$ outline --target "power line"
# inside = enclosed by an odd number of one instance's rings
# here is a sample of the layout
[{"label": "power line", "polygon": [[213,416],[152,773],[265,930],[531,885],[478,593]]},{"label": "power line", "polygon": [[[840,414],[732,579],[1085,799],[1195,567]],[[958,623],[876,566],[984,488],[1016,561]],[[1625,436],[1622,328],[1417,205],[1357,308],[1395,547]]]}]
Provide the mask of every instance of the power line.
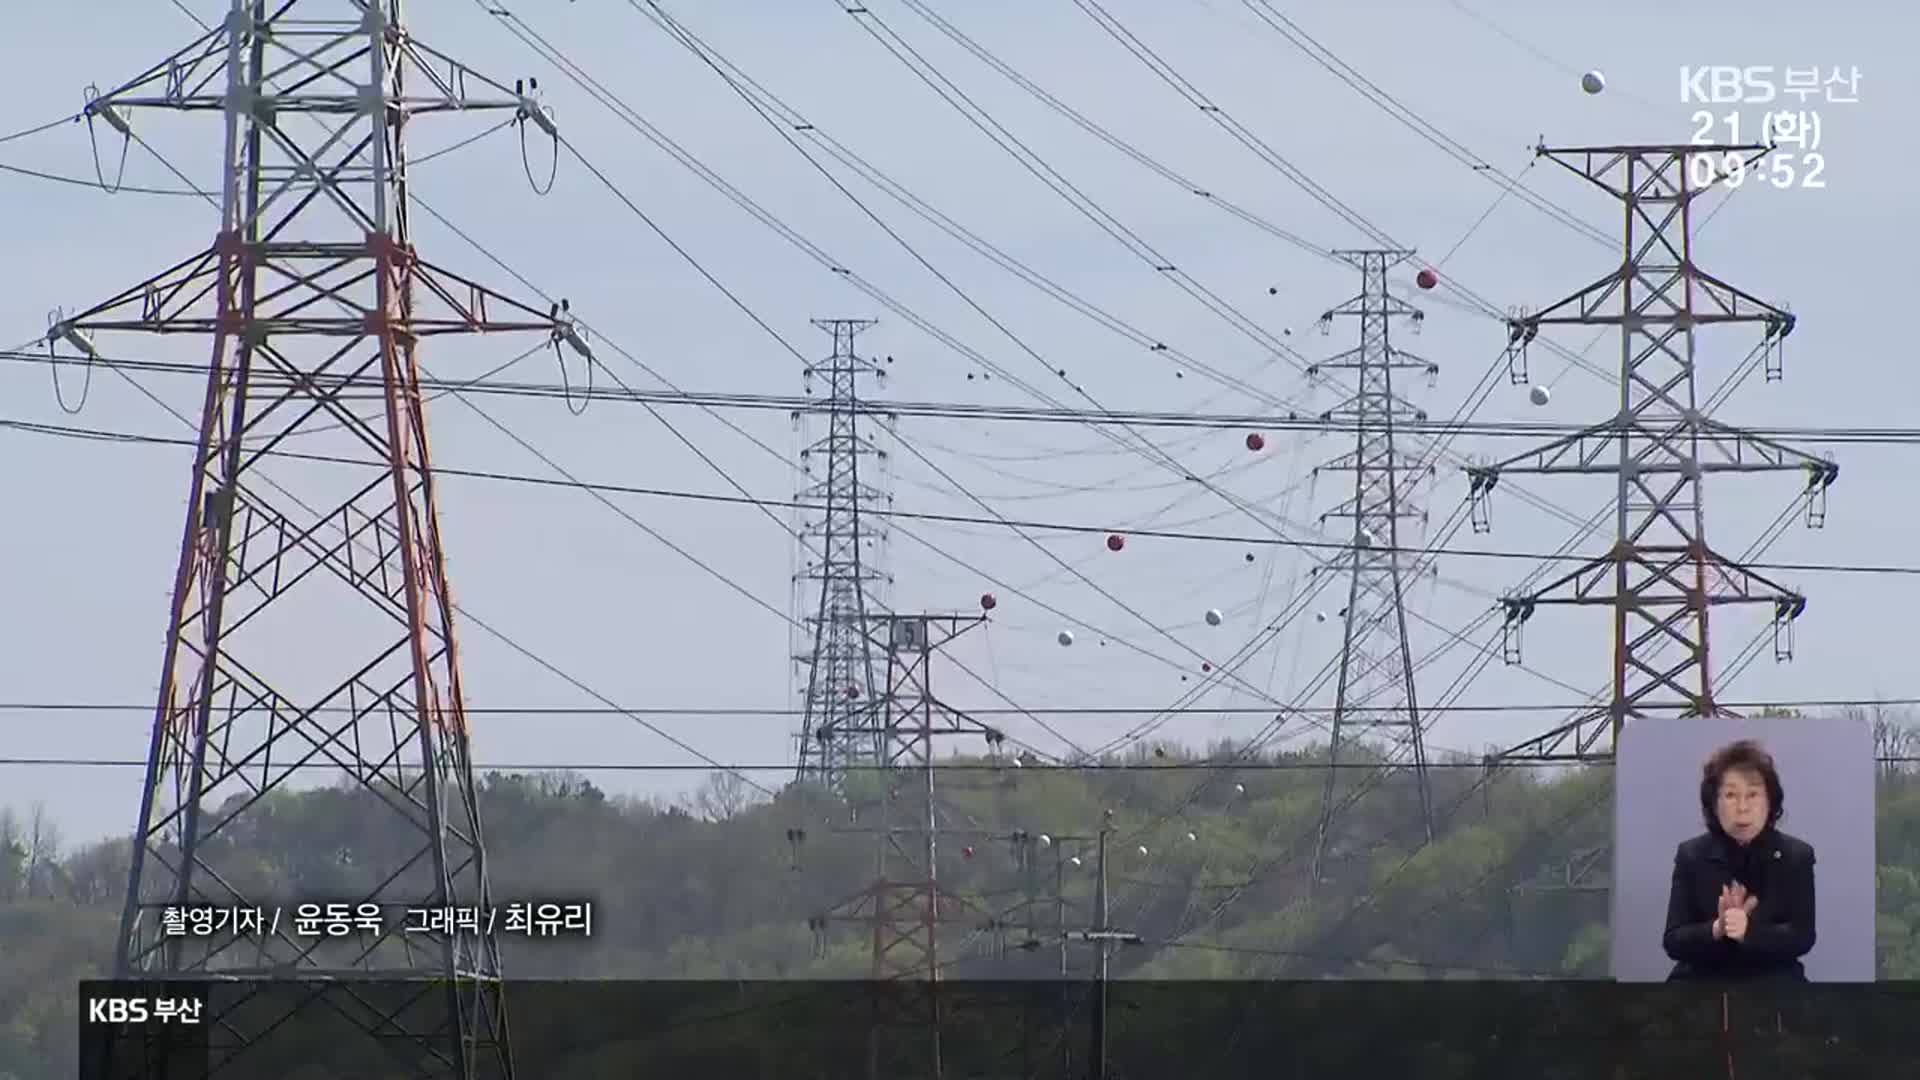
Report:
[{"label": "power line", "polygon": [[[772,228],[783,237],[830,270],[856,286],[930,335],[941,341],[956,352],[1011,381],[1019,388],[1043,400],[1051,400],[1047,395],[995,365],[984,356],[955,339],[940,328],[930,323],[899,303],[882,291],[833,259],[825,252],[766,211],[716,175],[702,163],[663,135],[622,100],[581,70],[535,31],[525,25],[524,20],[505,12],[490,9],[491,13],[511,20],[515,25],[509,25],[509,29],[543,57],[560,66],[565,73],[600,103],[607,106],[620,118],[697,175],[764,224]],[[823,169],[811,156],[800,150],[803,156],[844,195],[864,212],[872,220],[898,242],[906,250],[984,316],[993,319],[990,315],[935,268],[921,255],[834,177]],[[1155,457],[1156,448],[1142,438],[1141,446],[1137,448],[1125,441],[1109,435],[1125,449],[1145,449],[1145,457],[1157,463],[1174,467],[1176,475],[1191,476],[1186,470],[1179,469],[1177,462],[1161,461]],[[779,131],[782,137],[798,150],[800,149],[789,133],[776,122],[776,118],[770,115],[756,103],[750,101],[765,119]],[[583,163],[632,210],[639,212],[630,199],[613,187],[604,175],[583,159]],[[1531,502],[1553,511],[1570,520],[1576,520],[1569,514],[1555,508],[1527,492],[1516,490],[1516,494]],[[1220,495],[1231,505],[1235,505],[1272,529],[1271,524],[1231,497],[1208,484],[1209,489]],[[996,321],[996,325],[1015,343],[1037,360],[1042,359],[1028,345]],[[581,156],[579,149],[568,143],[568,148],[577,157]],[[1059,370],[1054,373],[1062,378],[1067,378],[1065,370]],[[861,13],[873,20],[872,13],[863,9]],[[1282,351],[1286,351],[1284,344],[1275,342]],[[903,533],[914,539],[919,539],[903,529]],[[1085,396],[1085,391],[1076,386],[1075,390]],[[1271,696],[1257,691],[1258,696],[1267,697]],[[1162,662],[1168,662],[1164,658],[1153,657]],[[936,73],[942,82],[948,81]],[[1442,451],[1436,447],[1436,457]],[[539,45],[529,38],[538,39]],[[926,73],[921,72],[922,78],[926,77]],[[1162,451],[1159,457],[1166,457]],[[1140,650],[1145,655],[1153,655]]]},{"label": "power line", "polygon": [[[1015,768],[1002,764],[959,762],[935,764],[935,771],[945,773],[983,772],[1004,775],[1014,771],[1043,773],[1148,772],[1307,772],[1376,770],[1379,762],[1265,761],[1255,760],[1245,762],[1167,761],[1139,763],[1039,764]],[[503,772],[578,772],[582,773],[689,772],[792,773],[792,763],[726,763],[720,767],[705,763],[618,763],[600,762],[555,762],[473,763],[473,769]],[[145,760],[80,757],[0,757],[0,766],[93,767],[113,768],[146,766]],[[1484,770],[1487,766],[1481,761],[1431,761],[1424,767],[1436,770],[1463,769]],[[846,772],[898,772],[897,766],[868,763],[848,763],[839,767]],[[317,762],[286,766],[289,772],[338,772],[338,765]],[[1531,769],[1565,768],[1564,764],[1538,760],[1518,760],[1501,766]],[[1920,755],[1888,755],[1874,758],[1878,764],[1920,763]],[[1599,763],[1597,767],[1610,768],[1612,763]]]},{"label": "power line", "polygon": [[[1007,133],[1011,146],[986,129],[989,124],[995,131],[1006,133],[1006,129],[903,38],[871,9],[848,4],[848,0],[838,0],[843,9],[858,16],[859,25],[970,121],[1038,176],[1042,169],[1059,183],[1045,175],[1039,177],[1083,213],[1090,213],[1088,206],[1074,200],[1079,193],[1060,174]],[[1389,242],[1387,235],[1322,187],[1238,123],[1225,119],[1218,107],[1192,89],[1192,85],[1117,24],[1100,23],[1111,34],[1119,34],[1124,45],[1210,118],[1227,125],[1241,141],[1261,155],[1262,159],[1363,232],[1394,247],[1405,246]],[[1086,127],[1088,123],[1060,103],[939,18],[930,18],[924,7],[907,0],[909,6],[954,40],[1033,96]],[[1473,301],[1486,313],[1501,316],[1498,307],[1450,279],[1446,287]],[[1534,494],[1517,490],[1516,494],[1525,501],[1576,523],[1577,518]],[[1573,364],[1605,378],[1606,373],[1585,362],[1582,356],[1563,349],[1556,349]],[[1303,364],[1306,359],[1277,339],[1272,339],[1269,346]],[[1177,269],[1147,251],[1148,260],[1162,273],[1177,273]],[[1433,447],[1433,461],[1447,454],[1446,441]],[[1163,168],[1153,170],[1179,183],[1178,176]],[[934,83],[934,79],[952,91],[951,95]],[[1133,160],[1142,161],[1144,155],[1132,153]],[[1471,462],[1456,458],[1459,464],[1471,466]],[[1015,150],[1026,152],[1030,161]]]},{"label": "power line", "polygon": [[[1314,61],[1427,141],[1475,173],[1514,190],[1518,182],[1452,138],[1380,88],[1299,27],[1265,0],[1244,0],[1254,13]],[[1608,247],[1615,245],[1615,239],[1559,205],[1530,191],[1519,189],[1520,196],[1533,208],[1589,239]]]},{"label": "power line", "polygon": [[[717,57],[676,23],[666,18],[656,5],[651,5],[656,15],[673,36],[716,71],[734,92],[738,95],[826,180],[911,257],[978,314],[989,321],[1010,342],[1096,408],[1106,412],[1103,405],[1069,376],[1065,368],[1057,368],[1004,322],[993,315],[950,277],[939,270],[914,246],[800,145],[789,130],[764,104],[755,98],[722,66]],[[760,209],[743,195],[732,194],[730,188],[723,188],[735,202],[764,222],[773,226],[791,241],[799,245],[809,254],[837,271],[894,311],[959,354],[1013,383],[1017,387],[1038,399],[1058,405],[1057,401],[1044,392],[1014,375],[883,293],[863,283],[856,275],[826,258],[825,254]],[[1179,477],[1198,483],[1247,516],[1279,535],[1279,528],[1255,508],[1196,475],[1165,451],[1137,432],[1127,431],[1137,443],[1131,442],[1104,428],[1096,428],[1099,434],[1114,441],[1119,447],[1140,453],[1143,457]],[[517,16],[511,18],[551,54],[549,58],[560,64],[584,89],[590,82],[602,105],[609,99],[618,104],[617,114],[623,109],[631,115],[631,108],[587,75]],[[709,178],[710,171],[640,120],[635,126],[653,142],[693,168],[705,179]],[[1103,225],[1110,233],[1123,240],[1132,235],[1116,222],[1111,226]],[[1098,220],[1103,215],[1111,222],[1111,217],[1095,207],[1090,211],[1078,201],[1075,206]],[[1278,351],[1290,351],[1275,338],[1261,343]],[[1157,265],[1165,261],[1147,251],[1146,257]],[[1237,325],[1245,332],[1250,325],[1243,317]],[[1224,300],[1212,305],[1219,314]],[[1192,291],[1187,280],[1182,278],[1182,287]],[[1021,162],[1031,169],[1035,167],[1022,157]],[[992,513],[992,508],[981,502],[982,507]],[[509,26],[518,36],[521,29]],[[1051,185],[1063,194],[1067,194],[1059,186]],[[1202,290],[1197,295],[1213,296]],[[924,80],[928,76],[914,69]],[[1165,629],[1155,626],[1164,637]],[[1139,255],[1140,249],[1129,247]],[[711,185],[717,178],[707,179]],[[862,9],[856,14],[868,14]]]},{"label": "power line", "polygon": [[[620,494],[767,509],[822,510],[822,504],[790,499],[775,499],[540,477],[494,470],[465,469],[435,464],[436,475],[608,494]],[[865,512],[875,517],[943,524],[1021,529],[1040,532],[1089,535],[1108,534],[1108,527],[1097,525],[910,511],[876,507]],[[1128,534],[1132,537],[1328,551],[1350,551],[1350,543],[1177,530],[1134,529]],[[0,426],[30,433],[124,444],[195,446],[193,439],[0,419]],[[1379,547],[1375,550],[1439,556],[1515,560],[1538,562],[1585,561],[1587,557],[1554,553],[1438,547]],[[1920,576],[1920,566],[1881,564],[1834,564],[1787,562],[1754,562],[1749,567],[1785,572]],[[383,468],[383,463],[323,454],[268,449],[256,451],[256,456],[369,468]]]},{"label": "power line", "polygon": [[[644,707],[507,705],[501,706],[467,706],[466,714],[510,717],[605,716],[641,716],[695,718],[739,717],[752,718],[800,717],[805,710],[789,706],[761,707],[659,706]],[[1232,716],[1273,714],[1273,707],[1235,706],[1129,706],[1082,705],[1078,706],[985,707],[967,709],[968,714],[981,716],[1037,714],[1058,717],[1088,717],[1177,714]],[[1726,703],[1728,707],[1743,710],[1920,707],[1920,697],[1874,697],[1753,701]],[[152,703],[27,702],[0,702],[0,712],[54,712],[73,713],[152,712]],[[1571,710],[1591,707],[1591,702],[1561,703],[1509,703],[1437,704],[1422,707],[1423,713],[1487,714]],[[346,714],[355,711],[345,705],[305,710],[316,715]],[[1327,712],[1332,706],[1288,707],[1285,711],[1300,713]]]},{"label": "power line", "polygon": [[[1360,429],[1356,423],[1319,414],[1112,409],[1103,411],[1077,408],[981,404],[952,401],[888,399],[865,398],[851,408],[862,415],[964,420],[974,422],[1060,424],[1078,426],[1120,425],[1153,428],[1351,434]],[[820,408],[819,399],[794,395],[594,387],[590,392],[570,384],[475,379],[457,380],[422,377],[422,390],[518,398],[575,400],[584,396],[598,402],[790,413]],[[1470,421],[1410,419],[1396,421],[1396,431],[1419,435],[1470,435],[1489,438],[1529,438],[1577,433],[1592,426],[1561,422],[1513,420]],[[1920,427],[1881,426],[1779,426],[1742,428],[1758,435],[1821,443],[1920,446]],[[14,349],[0,351],[0,361],[60,368],[98,366],[138,372],[205,378],[205,364],[110,357],[104,354],[88,357]],[[375,380],[318,372],[311,382],[345,391],[378,389]],[[264,380],[280,378],[274,373],[261,373]]]},{"label": "power line", "polygon": [[[732,201],[823,265],[923,331],[987,370],[995,372],[1033,396],[1057,405],[1048,395],[1008,372],[850,270],[739,191],[651,125],[620,98],[607,89],[517,17],[496,9],[487,9],[492,14],[503,19],[509,30],[543,57],[561,67],[565,74],[597,101]],[[802,155],[851,201],[926,268],[991,322],[993,318],[962,289],[938,271],[918,251],[801,149]],[[1193,479],[1193,474],[1137,433],[1138,447],[1101,427],[1097,430],[1124,449],[1137,452],[1185,479]],[[625,205],[658,233],[660,228],[571,142],[561,137],[560,143]],[[1272,526],[1250,507],[1217,488],[1200,481],[1204,486],[1263,525]],[[1039,354],[1001,323],[995,321],[996,326],[1025,351],[1044,364]],[[1160,657],[1114,635],[1109,635],[1116,641],[1160,662],[1180,667],[1176,662]],[[774,118],[762,112],[762,116],[798,149],[797,145]],[[1165,636],[1165,629],[1143,618],[1144,622]],[[738,484],[723,473],[723,479],[739,490]],[[991,512],[991,508],[976,497],[975,501]],[[776,336],[782,345],[792,351],[792,346]],[[920,539],[901,529],[911,539]],[[756,316],[754,321],[767,325]]]},{"label": "power line", "polygon": [[[55,183],[99,189],[112,194],[134,194],[173,197],[205,198],[206,193],[196,189],[182,188],[164,188],[121,184],[108,187],[97,178],[70,175],[0,162],[0,171]],[[480,133],[463,139],[448,146],[414,158],[406,164],[411,169],[458,151],[514,124],[514,120],[506,120]]]}]

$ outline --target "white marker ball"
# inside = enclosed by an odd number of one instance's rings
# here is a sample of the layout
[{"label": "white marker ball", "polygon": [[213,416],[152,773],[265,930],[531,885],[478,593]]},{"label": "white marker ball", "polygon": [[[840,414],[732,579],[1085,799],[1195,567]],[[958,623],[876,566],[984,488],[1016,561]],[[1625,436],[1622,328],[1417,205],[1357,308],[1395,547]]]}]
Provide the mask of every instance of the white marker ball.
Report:
[{"label": "white marker ball", "polygon": [[1581,85],[1583,90],[1590,95],[1601,93],[1605,87],[1605,77],[1599,70],[1593,70],[1585,73],[1581,78]]},{"label": "white marker ball", "polygon": [[1532,404],[1536,406],[1546,406],[1551,401],[1551,394],[1548,387],[1536,384],[1530,388],[1529,397]]},{"label": "white marker ball", "polygon": [[1058,644],[1064,647],[1073,645],[1075,639],[1073,633],[1069,630],[1061,630],[1057,636]]},{"label": "white marker ball", "polygon": [[1222,612],[1217,609],[1208,609],[1205,614],[1205,620],[1208,625],[1213,626],[1218,626],[1222,624],[1223,618]]}]

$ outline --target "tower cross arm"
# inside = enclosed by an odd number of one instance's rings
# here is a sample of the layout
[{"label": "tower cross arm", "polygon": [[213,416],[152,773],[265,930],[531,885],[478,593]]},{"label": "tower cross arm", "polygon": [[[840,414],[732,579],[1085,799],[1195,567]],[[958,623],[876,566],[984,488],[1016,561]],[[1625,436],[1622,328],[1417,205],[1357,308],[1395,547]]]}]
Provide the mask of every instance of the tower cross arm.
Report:
[{"label": "tower cross arm", "polygon": [[830,501],[835,495],[856,500],[862,504],[883,502],[887,494],[876,486],[862,482],[851,485],[851,489],[837,485],[833,480],[823,480],[801,490],[798,494],[799,500],[806,504],[802,509],[816,511],[823,511],[836,508]]},{"label": "tower cross arm", "polygon": [[1671,183],[1670,190],[1680,191],[1687,200],[1703,193],[1729,174],[1717,169],[1707,184],[1691,185],[1687,162],[1696,156],[1725,161],[1738,154],[1744,168],[1750,168],[1774,149],[1768,144],[1707,144],[1607,145],[1576,147],[1550,147],[1541,142],[1535,148],[1536,158],[1547,158],[1616,198],[1625,200],[1645,198],[1648,192],[1636,186],[1630,189],[1616,178],[1615,173],[1631,170],[1639,173],[1642,183],[1666,177],[1676,168],[1682,172],[1681,183]]},{"label": "tower cross arm", "polygon": [[1424,318],[1422,310],[1390,292],[1378,295],[1358,294],[1322,313],[1321,320],[1326,321],[1336,317],[1357,317],[1402,316],[1413,318]]},{"label": "tower cross arm", "polygon": [[[1658,267],[1649,262],[1615,269],[1561,299],[1533,312],[1508,318],[1509,345],[1525,345],[1546,325],[1611,325],[1652,326],[1669,324],[1699,327],[1732,323],[1764,323],[1768,341],[1790,335],[1796,322],[1794,315],[1691,265]],[[1631,311],[1607,311],[1603,306],[1619,298],[1624,285],[1632,283],[1642,286]],[[1690,297],[1678,295],[1691,281]],[[1709,305],[1696,308],[1704,299]]]},{"label": "tower cross arm", "polygon": [[[1501,460],[1465,466],[1474,496],[1483,495],[1501,475],[1616,474],[1624,471],[1631,474],[1805,471],[1809,475],[1809,488],[1830,486],[1838,476],[1839,466],[1826,458],[1698,414],[1678,417],[1627,416],[1597,423]],[[1625,464],[1603,456],[1623,437],[1632,441],[1641,453]],[[1698,441],[1699,448],[1713,452],[1713,458],[1694,458],[1675,449],[1676,443]],[[1675,450],[1665,454],[1658,452],[1662,447]]]},{"label": "tower cross arm", "polygon": [[[387,22],[383,4],[365,4],[358,19],[326,19],[273,16],[264,30],[256,26],[245,8],[232,8],[220,23],[158,63],[114,87],[91,96],[84,115],[100,118],[125,133],[133,110],[220,111],[239,106],[254,114],[354,115],[377,108],[411,115],[475,111],[514,111],[530,119],[540,108],[523,86],[510,87]],[[391,58],[390,68],[405,68],[403,83],[422,85],[421,93],[361,85],[349,74],[371,35],[378,38]],[[228,67],[246,51],[235,46],[257,43],[266,54],[261,69],[297,91],[281,94],[246,87],[237,100],[229,86]]]},{"label": "tower cross arm", "polygon": [[1412,424],[1426,422],[1428,413],[1396,395],[1379,392],[1363,392],[1352,395],[1321,413],[1320,418],[1323,422],[1344,422],[1365,425],[1370,434],[1384,435],[1391,421]]},{"label": "tower cross arm", "polygon": [[1433,374],[1438,372],[1438,365],[1406,350],[1395,347],[1386,348],[1384,358],[1375,355],[1364,346],[1346,350],[1328,359],[1309,366],[1309,374],[1327,370],[1414,371]]},{"label": "tower cross arm", "polygon": [[[423,259],[385,233],[369,232],[360,243],[248,244],[233,234],[223,234],[201,253],[149,277],[77,313],[55,321],[48,340],[107,332],[270,334],[300,333],[354,337],[389,329],[416,338],[448,334],[533,332],[572,342],[578,332],[570,315],[553,304],[545,311]],[[260,292],[247,315],[231,305],[223,315],[218,297],[234,289],[237,276],[248,270],[266,269],[292,284]],[[395,288],[405,284],[413,299],[404,312],[382,312],[370,284],[381,278]]]},{"label": "tower cross arm", "polygon": [[[1525,622],[1539,605],[1612,605],[1623,602],[1638,609],[1674,608],[1691,609],[1734,604],[1772,603],[1782,618],[1796,618],[1805,608],[1805,596],[1738,562],[1697,543],[1682,545],[1642,546],[1622,542],[1607,553],[1588,559],[1534,588],[1504,597],[1501,602],[1508,624]],[[1631,583],[1625,593],[1615,588],[1615,570],[1625,564]]]}]

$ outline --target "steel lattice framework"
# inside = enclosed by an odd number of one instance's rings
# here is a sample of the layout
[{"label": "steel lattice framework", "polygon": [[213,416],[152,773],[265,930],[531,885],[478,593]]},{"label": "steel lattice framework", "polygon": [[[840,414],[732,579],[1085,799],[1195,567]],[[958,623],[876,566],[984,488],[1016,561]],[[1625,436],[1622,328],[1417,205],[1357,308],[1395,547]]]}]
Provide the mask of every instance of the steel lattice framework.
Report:
[{"label": "steel lattice framework", "polygon": [[[533,102],[417,41],[402,28],[399,0],[237,0],[220,27],[90,105],[89,115],[123,130],[153,109],[224,115],[220,228],[211,246],[86,311],[58,321],[48,335],[86,348],[108,331],[211,336],[209,371],[116,964],[123,976],[402,981],[412,992],[379,1005],[355,992],[366,1013],[352,1018],[410,1061],[411,1075],[462,1078],[512,1075],[497,948],[484,927],[408,932],[405,909],[491,908],[416,349],[426,336],[526,331],[585,348],[565,317],[521,304],[419,258],[409,238],[405,130],[420,114],[489,111],[528,120]],[[235,837],[272,828],[272,796],[302,767],[334,765],[380,815],[375,850],[337,853],[354,902],[380,908],[379,923],[349,938],[305,937],[279,917],[247,936],[184,937],[165,932],[163,907],[278,908],[269,878],[224,858]],[[339,447],[372,468],[322,467],[265,475],[265,453],[288,444],[311,453]],[[236,1052],[277,1024],[240,1030],[205,1017]]]},{"label": "steel lattice framework", "polygon": [[855,338],[872,320],[814,320],[834,338],[832,356],[805,369],[809,394],[815,378],[826,382],[826,400],[819,408],[794,412],[796,420],[807,414],[824,415],[826,429],[800,453],[802,468],[810,477],[819,463],[825,474],[798,493],[798,501],[820,508],[803,519],[798,530],[804,564],[795,575],[796,597],[813,608],[801,621],[810,640],[795,660],[806,668],[802,731],[799,739],[797,778],[838,787],[849,766],[871,766],[883,760],[884,748],[873,738],[852,737],[848,729],[866,709],[862,699],[874,691],[885,654],[874,649],[867,628],[867,617],[885,610],[884,591],[890,580],[882,566],[886,516],[867,512],[887,509],[891,496],[875,481],[884,475],[887,453],[869,429],[890,428],[892,417],[862,408],[857,386],[864,377],[883,382],[887,368],[855,352]]},{"label": "steel lattice framework", "polygon": [[812,920],[816,933],[837,922],[857,924],[871,936],[870,979],[924,982],[921,994],[881,988],[873,1025],[876,1075],[884,1075],[878,1048],[882,1031],[906,1029],[923,1033],[930,1041],[919,1075],[938,1076],[940,1019],[935,985],[958,955],[942,955],[942,927],[964,919],[981,929],[995,930],[1004,919],[940,884],[941,837],[958,832],[981,834],[969,824],[951,821],[937,790],[938,746],[954,739],[983,739],[996,759],[1005,735],[940,700],[932,685],[933,658],[957,637],[985,623],[985,617],[935,614],[870,614],[863,625],[871,647],[886,657],[882,693],[866,696],[841,731],[847,737],[871,741],[880,751],[879,768],[887,789],[878,800],[879,820],[871,830],[876,842],[873,879]]},{"label": "steel lattice framework", "polygon": [[1425,414],[1401,397],[1401,380],[1415,372],[1434,379],[1438,367],[1393,345],[1390,330],[1395,319],[1408,319],[1417,327],[1424,314],[1389,291],[1387,274],[1414,254],[1408,250],[1380,249],[1335,252],[1362,273],[1361,293],[1321,316],[1323,331],[1338,317],[1359,320],[1359,345],[1309,369],[1311,376],[1335,371],[1352,373],[1353,393],[1321,416],[1326,421],[1353,425],[1356,448],[1321,465],[1317,471],[1352,473],[1352,494],[1320,517],[1351,522],[1351,544],[1346,552],[1314,568],[1314,573],[1344,572],[1348,577],[1342,645],[1330,732],[1329,755],[1311,878],[1320,881],[1336,810],[1340,752],[1353,733],[1386,728],[1404,729],[1400,737],[1409,746],[1426,840],[1431,840],[1434,825],[1430,779],[1405,610],[1405,590],[1414,573],[1412,553],[1402,550],[1408,522],[1426,520],[1411,496],[1415,481],[1433,469],[1403,455],[1395,428],[1425,420]]},{"label": "steel lattice framework", "polygon": [[[1705,474],[1797,471],[1808,476],[1804,496],[1810,527],[1824,523],[1826,490],[1839,475],[1835,463],[1708,418],[1697,399],[1697,330],[1725,324],[1760,324],[1769,380],[1780,377],[1780,344],[1794,327],[1794,317],[1701,270],[1693,257],[1691,206],[1728,175],[1719,165],[1737,160],[1750,167],[1769,150],[1766,146],[1630,145],[1536,150],[1617,199],[1624,209],[1624,256],[1618,268],[1548,308],[1509,320],[1509,370],[1514,383],[1526,381],[1526,347],[1542,328],[1559,324],[1620,327],[1619,409],[1597,424],[1508,460],[1469,468],[1473,525],[1481,533],[1490,528],[1487,499],[1502,474],[1608,474],[1617,477],[1615,541],[1607,552],[1504,602],[1506,657],[1518,663],[1521,627],[1541,604],[1604,605],[1613,611],[1613,686],[1607,706],[1579,715],[1501,756],[1582,762],[1610,757],[1623,725],[1638,718],[1726,715],[1717,701],[1709,650],[1709,614],[1716,606],[1765,605],[1773,611],[1776,661],[1791,658],[1791,625],[1806,607],[1804,596],[1717,552],[1707,541],[1701,489]],[[1668,645],[1678,646],[1678,657],[1660,656]]]}]

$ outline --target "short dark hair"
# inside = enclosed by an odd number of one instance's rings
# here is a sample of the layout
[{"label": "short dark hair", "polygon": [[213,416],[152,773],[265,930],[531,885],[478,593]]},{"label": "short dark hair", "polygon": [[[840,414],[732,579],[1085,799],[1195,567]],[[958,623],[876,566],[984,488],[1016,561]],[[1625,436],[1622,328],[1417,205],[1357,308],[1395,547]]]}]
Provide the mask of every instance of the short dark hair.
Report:
[{"label": "short dark hair", "polygon": [[1715,808],[1720,787],[1727,773],[1736,770],[1747,771],[1758,775],[1766,790],[1769,802],[1768,826],[1776,825],[1784,814],[1784,791],[1773,757],[1756,740],[1741,739],[1719,748],[1709,757],[1704,765],[1700,790],[1701,808],[1708,830],[1717,833],[1721,831]]}]

